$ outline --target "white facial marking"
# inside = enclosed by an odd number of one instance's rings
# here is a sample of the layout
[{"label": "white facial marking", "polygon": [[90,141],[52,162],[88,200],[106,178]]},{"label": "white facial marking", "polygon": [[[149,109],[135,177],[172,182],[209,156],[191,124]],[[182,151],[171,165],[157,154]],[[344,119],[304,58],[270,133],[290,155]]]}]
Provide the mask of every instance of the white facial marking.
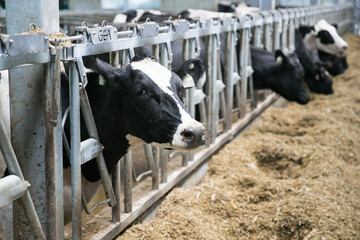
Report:
[{"label": "white facial marking", "polygon": [[[330,54],[333,54],[339,56],[344,56],[345,54],[345,50],[348,46],[348,45],[338,34],[336,28],[325,21],[326,20],[320,19],[314,27],[315,31],[315,33],[307,34],[305,37],[304,41],[306,45],[309,50],[321,50],[326,52]],[[323,30],[328,31],[335,43],[331,44],[324,44],[320,42],[320,39],[316,37],[317,32],[322,31]]]},{"label": "white facial marking", "polygon": [[182,107],[179,101],[175,96],[174,92],[170,90],[171,86],[171,82],[172,72],[157,62],[154,61],[149,58],[145,58],[144,60],[131,63],[131,67],[134,69],[140,70],[148,76],[163,92],[171,96],[175,102],[178,108],[181,118],[181,125],[180,123],[176,132],[173,137],[172,147],[177,148],[186,148],[186,143],[182,139],[181,132],[182,134],[183,130],[189,127],[203,127],[201,123],[198,122],[189,115]]},{"label": "white facial marking", "polygon": [[114,19],[113,22],[116,23],[126,23],[127,17],[125,14],[117,14]]},{"label": "white facial marking", "polygon": [[133,149],[140,144],[144,143],[144,141],[139,138],[134,136],[130,134],[126,135],[126,137],[128,141],[129,146],[130,145],[127,150],[127,152],[128,152]]}]

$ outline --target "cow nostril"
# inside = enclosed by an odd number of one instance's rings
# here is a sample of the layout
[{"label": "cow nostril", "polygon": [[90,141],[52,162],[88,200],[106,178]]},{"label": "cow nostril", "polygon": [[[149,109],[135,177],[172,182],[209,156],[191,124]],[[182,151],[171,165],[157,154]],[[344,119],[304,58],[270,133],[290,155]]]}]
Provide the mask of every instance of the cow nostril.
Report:
[{"label": "cow nostril", "polygon": [[183,141],[190,142],[194,139],[194,133],[192,131],[184,130],[181,134],[183,138]]}]

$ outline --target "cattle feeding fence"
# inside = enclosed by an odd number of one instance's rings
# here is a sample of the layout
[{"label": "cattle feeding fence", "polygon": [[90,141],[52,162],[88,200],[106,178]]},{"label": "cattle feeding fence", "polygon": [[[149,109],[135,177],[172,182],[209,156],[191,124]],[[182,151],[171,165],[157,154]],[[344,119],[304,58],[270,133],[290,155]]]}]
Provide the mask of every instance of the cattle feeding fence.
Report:
[{"label": "cattle feeding fence", "polygon": [[[21,199],[21,208],[25,209],[26,222],[23,215],[14,215],[14,227],[17,232],[28,233],[26,239],[64,239],[63,212],[62,145],[69,157],[71,165],[72,203],[72,239],[82,239],[82,208],[87,213],[91,213],[99,205],[108,204],[110,208],[102,209],[103,213],[112,215],[111,222],[90,239],[112,239],[127,227],[206,161],[213,153],[230,140],[252,120],[276,100],[277,96],[269,91],[257,91],[253,90],[250,48],[250,44],[271,51],[281,49],[286,53],[294,52],[295,28],[302,24],[314,25],[319,19],[324,19],[331,23],[337,23],[340,34],[348,32],[352,23],[352,5],[344,4],[335,6],[317,6],[256,12],[246,16],[235,16],[231,18],[188,21],[180,19],[170,19],[160,24],[148,21],[142,24],[129,23],[126,30],[120,31],[104,22],[99,27],[89,27],[84,23],[76,28],[75,36],[60,35],[55,37],[42,32],[34,32],[18,35],[0,34],[0,70],[10,70],[10,82],[23,82],[24,75],[16,72],[32,66],[43,66],[40,70],[44,72],[43,88],[44,100],[43,108],[36,111],[43,111],[43,129],[47,143],[45,153],[41,157],[48,163],[39,173],[36,163],[26,167],[26,171],[34,171],[36,175],[26,174],[24,179],[17,158],[23,158],[19,162],[23,163],[29,157],[19,153],[23,142],[12,132],[13,139],[11,144],[2,120],[0,120],[0,147],[11,175],[0,180],[0,207],[11,203],[17,199]],[[195,86],[187,89],[183,100],[191,115],[195,118],[195,108],[199,109],[200,121],[207,127],[208,147],[191,153],[179,153],[148,145],[143,146],[146,160],[149,166],[149,170],[138,175],[133,167],[131,150],[124,157],[124,201],[121,200],[120,160],[116,165],[112,175],[108,174],[99,138],[86,91],[87,77],[82,57],[99,54],[109,53],[111,64],[116,67],[128,64],[134,55],[134,48],[151,45],[153,53],[165,67],[170,69],[174,57],[171,43],[175,41],[183,41],[183,60],[200,56],[200,38],[206,38],[207,67],[205,88],[200,82]],[[89,209],[81,187],[81,165],[95,157],[107,199],[95,205]],[[60,72],[63,62],[68,66],[70,93],[70,108],[62,115],[60,111]],[[141,181],[148,176],[152,178],[152,189],[134,204],[132,194],[132,183]],[[182,161],[181,167],[169,175],[168,171],[168,163],[171,157],[180,154]],[[80,141],[80,112],[82,112],[89,134],[89,139]],[[67,142],[62,127],[68,117],[70,121],[71,143]],[[26,105],[26,101],[16,98],[13,91],[10,97],[11,105]],[[38,184],[46,186],[46,194],[39,198]],[[24,121],[15,112],[11,119],[12,124]],[[220,51],[225,51],[225,64],[221,67],[220,58]],[[43,134],[30,133],[32,138],[44,137]],[[24,239],[24,235],[15,234],[15,239]],[[36,181],[40,174],[43,181]],[[33,185],[30,189],[27,180]],[[122,202],[125,210],[120,208]],[[15,107],[13,111],[20,111]]]}]

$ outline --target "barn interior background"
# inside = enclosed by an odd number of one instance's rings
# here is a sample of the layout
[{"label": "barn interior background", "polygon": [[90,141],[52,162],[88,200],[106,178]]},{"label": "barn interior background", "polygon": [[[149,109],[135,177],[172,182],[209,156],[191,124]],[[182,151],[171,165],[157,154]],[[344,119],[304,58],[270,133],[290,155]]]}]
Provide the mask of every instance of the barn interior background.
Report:
[{"label": "barn interior background", "polygon": [[[93,235],[90,239],[110,239],[114,237],[147,211],[175,186],[179,184],[195,170],[200,168],[212,154],[229,141],[253,119],[277,99],[276,95],[267,91],[255,94],[247,87],[251,82],[251,66],[249,60],[249,47],[251,35],[259,38],[251,44],[267,47],[271,52],[277,47],[289,52],[293,47],[294,28],[301,23],[314,24],[317,20],[324,18],[331,23],[338,23],[343,34],[350,31],[359,34],[360,1],[334,0],[283,1],[251,0],[245,2],[251,6],[259,7],[262,13],[253,17],[237,16],[226,21],[214,20],[206,23],[181,23],[183,28],[177,28],[172,21],[161,27],[157,31],[144,34],[136,32],[137,26],[132,26],[126,31],[116,33],[116,40],[96,43],[90,37],[85,39],[80,36],[87,34],[79,29],[72,35],[58,37],[59,41],[70,41],[74,44],[58,46],[50,37],[50,33],[60,32],[60,24],[65,30],[80,25],[84,21],[94,28],[93,34],[98,34],[98,29],[104,19],[110,22],[118,12],[136,8],[149,9],[158,9],[175,14],[187,8],[199,8],[209,10],[216,10],[218,1],[161,0],[125,1],[96,0],[82,1],[60,1],[60,12],[58,2],[46,0],[32,2],[24,0],[13,1],[7,0],[5,9],[0,10],[1,37],[0,52],[0,70],[8,70],[10,74],[10,82],[4,77],[8,73],[3,71],[0,86],[0,110],[2,117],[0,128],[1,149],[6,161],[0,160],[0,173],[8,166],[17,177],[4,178],[0,188],[1,215],[3,232],[14,235],[14,239],[64,239],[62,174],[62,117],[54,107],[59,103],[55,93],[61,61],[72,64],[73,71],[70,77],[81,83],[84,69],[81,60],[82,56],[111,52],[111,58],[123,58],[125,64],[132,55],[131,48],[148,44],[153,44],[162,64],[169,68],[170,53],[169,42],[183,38],[190,57],[196,54],[196,42],[199,36],[205,36],[215,44],[208,46],[209,53],[214,60],[210,64],[216,73],[208,76],[208,81],[213,82],[209,103],[205,104],[202,98],[195,98],[202,93],[195,87],[187,92],[187,105],[193,115],[196,105],[205,107],[203,120],[208,127],[210,147],[191,154],[169,153],[162,149],[145,146],[140,151],[149,169],[138,175],[132,165],[132,155],[128,154],[123,161],[123,178],[120,182],[120,163],[112,177],[103,177],[104,187],[107,197],[102,203],[112,206],[103,208],[99,214],[108,215],[110,223]],[[238,63],[231,53],[225,69],[230,71],[218,86],[217,72],[222,71],[217,63],[216,35],[224,31],[230,39],[235,39],[234,30],[240,30],[242,40],[240,53],[242,61]],[[73,176],[74,185],[78,188],[73,190],[74,213],[76,217],[72,224],[72,239],[82,239],[82,218],[80,212],[83,208],[81,196],[80,175],[78,171]],[[148,189],[134,199],[132,198],[133,184],[138,182],[150,176],[152,189]],[[169,156],[180,159],[180,164],[167,172]],[[298,6],[300,8],[272,11],[277,4]],[[229,52],[236,52],[236,43],[230,40],[225,43]],[[41,28],[45,33],[30,32],[35,26]],[[83,146],[91,150],[99,146],[95,143]],[[80,106],[80,96],[78,91],[74,91],[78,106]],[[14,199],[14,217],[11,209],[6,212],[6,207],[11,206]],[[234,89],[240,93],[237,100],[233,95]],[[81,119],[71,119],[79,124]],[[80,147],[76,158],[80,159]],[[110,26],[101,26],[113,31]],[[233,112],[238,113],[234,121]],[[28,34],[14,35],[30,31]],[[256,17],[260,17],[260,21],[255,21]],[[10,230],[14,226],[14,233]]]}]

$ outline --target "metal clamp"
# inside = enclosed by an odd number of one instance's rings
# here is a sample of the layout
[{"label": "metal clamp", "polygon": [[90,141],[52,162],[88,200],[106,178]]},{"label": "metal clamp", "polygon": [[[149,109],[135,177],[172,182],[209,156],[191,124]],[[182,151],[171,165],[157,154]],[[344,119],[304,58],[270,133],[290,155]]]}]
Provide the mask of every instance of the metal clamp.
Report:
[{"label": "metal clamp", "polygon": [[111,26],[107,25],[106,21],[102,21],[101,27],[89,28],[85,22],[82,23],[82,26],[74,28],[77,33],[81,33],[85,36],[83,41],[86,43],[91,43],[95,45],[101,43],[115,41],[117,38],[117,31],[116,27]]},{"label": "metal clamp", "polygon": [[76,63],[78,68],[79,74],[81,81],[80,88],[85,88],[88,82],[87,76],[85,70],[85,66],[84,66],[82,57],[78,57],[77,59],[76,57]]},{"label": "metal clamp", "polygon": [[1,43],[0,50],[0,54],[8,54],[9,56],[22,55],[47,51],[49,48],[49,40],[48,36],[42,33],[24,33],[26,34],[10,35],[4,34],[0,34]]},{"label": "metal clamp", "polygon": [[159,27],[157,23],[153,22],[150,22],[148,21],[143,24],[136,25],[140,33],[140,36],[144,38],[147,37],[153,37],[158,35],[159,33]]},{"label": "metal clamp", "polygon": [[178,33],[182,33],[186,32],[190,29],[189,22],[183,19],[177,19],[174,21],[172,21],[172,23],[177,34]]}]

